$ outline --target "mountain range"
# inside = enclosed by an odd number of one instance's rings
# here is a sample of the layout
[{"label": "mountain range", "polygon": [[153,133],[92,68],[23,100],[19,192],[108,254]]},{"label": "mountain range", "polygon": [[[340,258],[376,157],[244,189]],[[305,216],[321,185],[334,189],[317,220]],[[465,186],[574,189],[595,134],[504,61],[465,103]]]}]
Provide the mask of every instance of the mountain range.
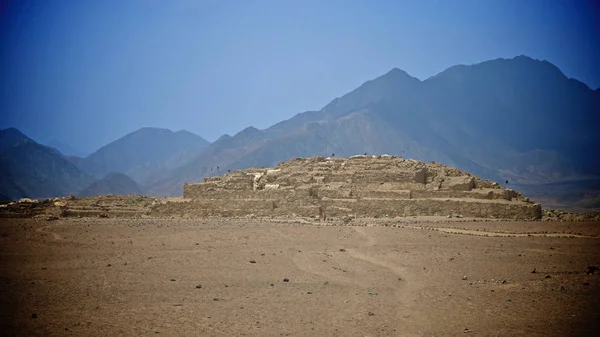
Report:
[{"label": "mountain range", "polygon": [[48,197],[72,194],[93,182],[94,178],[75,165],[54,148],[39,144],[23,134],[18,129],[11,128],[0,131],[0,192],[5,198],[16,199],[24,197]]},{"label": "mountain range", "polygon": [[77,196],[82,197],[90,197],[95,195],[112,194],[119,194],[123,195],[134,194],[142,194],[142,191],[136,182],[126,175],[122,173],[109,173],[108,175],[94,182],[78,193]]},{"label": "mountain range", "polygon": [[[172,132],[164,129],[144,128],[113,142],[84,158],[62,156],[57,150],[53,152],[75,177],[63,176],[76,182],[46,189],[56,195],[81,185],[85,179],[99,179],[113,172],[123,173],[132,178],[143,193],[154,195],[181,195],[183,183],[200,181],[205,177],[248,167],[267,167],[295,157],[367,154],[391,154],[426,161],[438,161],[511,186],[552,205],[600,209],[600,138],[596,130],[600,124],[600,90],[593,90],[577,80],[566,77],[557,67],[546,61],[535,60],[523,55],[510,59],[497,59],[469,66],[457,65],[422,81],[396,68],[381,76],[363,84],[353,91],[333,100],[319,111],[306,111],[263,130],[249,127],[232,136],[226,134],[212,143],[186,131]],[[41,196],[23,187],[27,183],[21,182],[12,187],[10,181],[27,181],[35,176],[24,176],[17,170],[8,170],[6,177],[2,168],[3,178],[0,193],[13,198],[20,195]],[[2,161],[14,166],[14,160],[2,146]],[[9,144],[14,135],[8,134],[0,138],[2,144]],[[36,144],[49,152],[53,149]]]}]

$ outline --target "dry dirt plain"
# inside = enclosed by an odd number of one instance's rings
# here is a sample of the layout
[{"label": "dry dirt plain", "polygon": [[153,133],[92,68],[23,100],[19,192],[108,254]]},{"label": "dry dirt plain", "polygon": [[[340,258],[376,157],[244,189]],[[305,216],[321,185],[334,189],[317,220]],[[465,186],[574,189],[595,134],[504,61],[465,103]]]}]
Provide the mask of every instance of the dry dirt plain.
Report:
[{"label": "dry dirt plain", "polygon": [[2,304],[0,334],[20,336],[38,335],[117,336],[504,336],[567,336],[596,335],[600,329],[600,273],[586,274],[587,265],[600,265],[600,223],[499,222],[403,221],[359,218],[346,224],[277,219],[107,219],[83,218],[48,221],[29,219],[0,219],[0,299]]}]

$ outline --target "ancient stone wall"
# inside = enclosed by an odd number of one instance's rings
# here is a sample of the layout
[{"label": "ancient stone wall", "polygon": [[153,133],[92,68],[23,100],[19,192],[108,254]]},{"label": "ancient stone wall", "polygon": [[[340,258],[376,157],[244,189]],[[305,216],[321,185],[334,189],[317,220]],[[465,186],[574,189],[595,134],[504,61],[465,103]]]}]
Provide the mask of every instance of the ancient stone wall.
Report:
[{"label": "ancient stone wall", "polygon": [[157,206],[154,212],[163,213],[172,212],[184,216],[242,216],[252,214],[259,216],[285,215],[308,216],[345,216],[350,214],[356,216],[434,216],[460,215],[468,217],[519,219],[537,219],[541,217],[541,207],[513,190],[501,188],[497,183],[480,179],[473,175],[454,168],[435,163],[431,164],[390,156],[357,156],[349,158],[298,158],[282,163],[271,169],[251,169],[232,172],[223,176],[207,178],[201,183],[184,185],[184,198],[190,198],[192,202]]}]

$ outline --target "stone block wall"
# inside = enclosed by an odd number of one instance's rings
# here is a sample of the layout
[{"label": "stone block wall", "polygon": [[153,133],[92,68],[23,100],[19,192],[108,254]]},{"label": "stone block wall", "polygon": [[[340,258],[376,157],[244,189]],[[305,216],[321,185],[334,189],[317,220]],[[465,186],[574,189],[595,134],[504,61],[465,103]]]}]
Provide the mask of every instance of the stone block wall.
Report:
[{"label": "stone block wall", "polygon": [[439,164],[430,164],[388,156],[358,156],[360,157],[327,159],[320,157],[293,160],[279,164],[273,169],[252,169],[234,172],[218,177],[207,178],[203,183],[184,185],[184,197],[194,199],[188,205],[172,205],[175,212],[197,216],[241,216],[249,214],[260,216],[282,215],[319,216],[324,212],[328,217],[352,214],[358,216],[425,216],[458,214],[469,217],[520,219],[533,219],[541,217],[541,206],[525,199],[516,191],[502,188],[496,183],[480,179],[466,172]]}]

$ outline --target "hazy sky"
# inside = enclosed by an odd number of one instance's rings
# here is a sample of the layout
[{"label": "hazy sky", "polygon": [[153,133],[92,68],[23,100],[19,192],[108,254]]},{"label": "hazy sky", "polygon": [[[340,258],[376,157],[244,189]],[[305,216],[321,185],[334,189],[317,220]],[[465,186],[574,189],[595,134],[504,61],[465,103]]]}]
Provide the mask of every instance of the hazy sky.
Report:
[{"label": "hazy sky", "polygon": [[305,110],[318,110],[332,100],[397,66],[422,80],[456,64],[470,64],[500,57],[510,58],[522,54],[552,62],[568,76],[581,80],[594,89],[600,87],[600,7],[596,1],[510,0],[420,1],[414,0],[274,0],[270,1],[132,0],[7,0],[0,3],[0,128],[15,127],[39,141],[58,140],[88,152],[141,127],[150,126],[190,130],[211,141],[226,133],[233,134],[251,125],[262,129]]}]

